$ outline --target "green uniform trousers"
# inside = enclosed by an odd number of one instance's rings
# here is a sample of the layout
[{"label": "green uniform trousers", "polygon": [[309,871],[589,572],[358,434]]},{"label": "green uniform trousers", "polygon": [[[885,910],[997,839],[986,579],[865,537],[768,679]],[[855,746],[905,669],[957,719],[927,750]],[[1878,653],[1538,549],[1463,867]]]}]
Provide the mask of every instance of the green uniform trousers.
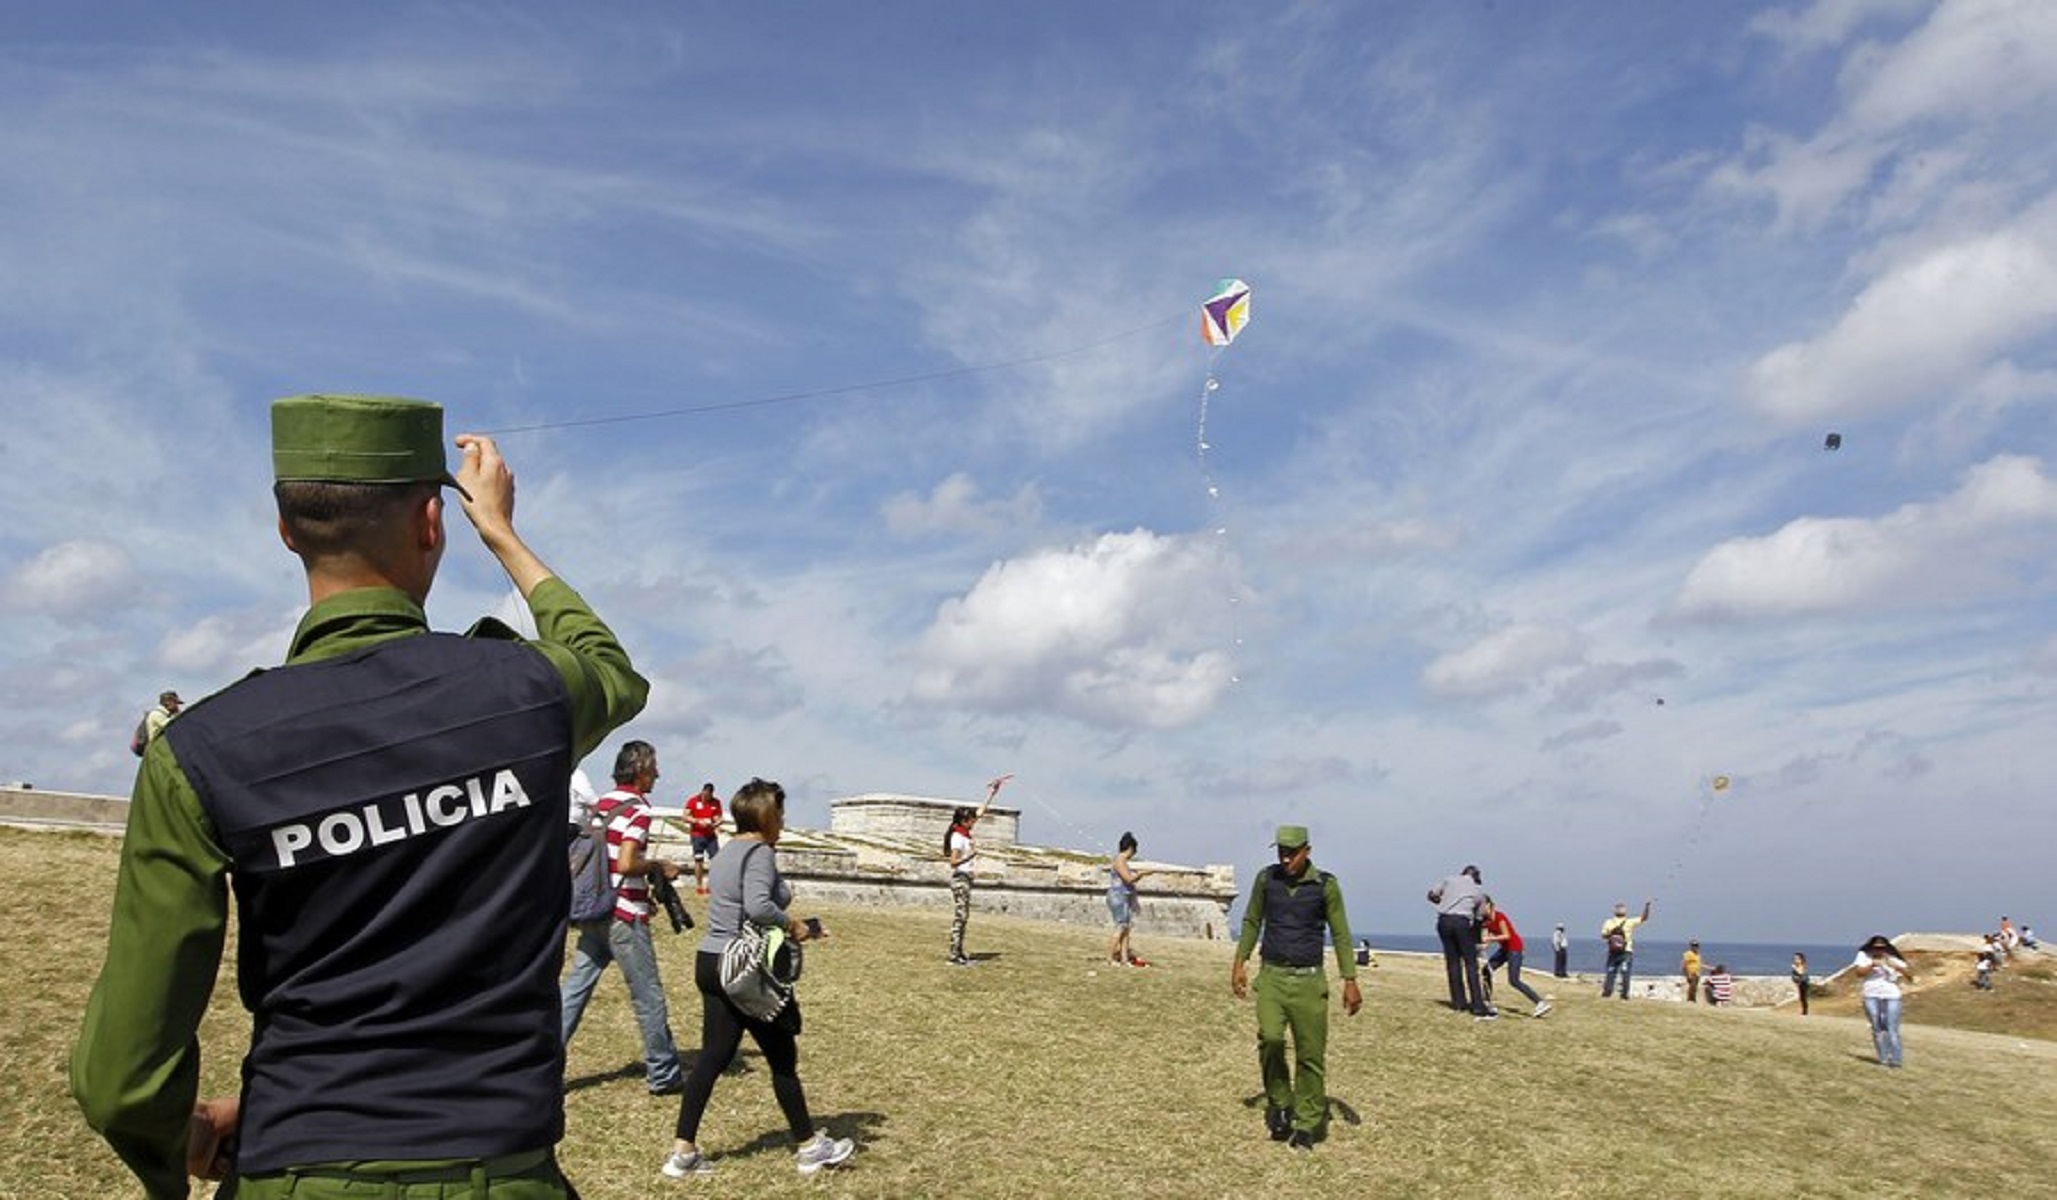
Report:
[{"label": "green uniform trousers", "polygon": [[[1329,988],[1326,972],[1320,968],[1305,970],[1261,965],[1255,984],[1259,1061],[1268,1106],[1290,1114],[1294,1130],[1318,1136],[1326,1125],[1325,1057]],[[1293,1059],[1289,1069],[1285,1042],[1288,1028],[1293,1036]]]},{"label": "green uniform trousers", "polygon": [[564,1200],[575,1196],[550,1155],[539,1153],[483,1163],[468,1160],[433,1163],[358,1163],[306,1168],[250,1177],[234,1177],[218,1192],[218,1200],[537,1200]]}]

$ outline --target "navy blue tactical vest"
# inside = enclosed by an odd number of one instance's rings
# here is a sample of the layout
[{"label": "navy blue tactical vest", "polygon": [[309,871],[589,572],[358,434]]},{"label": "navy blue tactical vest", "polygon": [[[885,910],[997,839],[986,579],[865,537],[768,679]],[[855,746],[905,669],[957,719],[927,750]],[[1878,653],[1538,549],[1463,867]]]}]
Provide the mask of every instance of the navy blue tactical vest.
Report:
[{"label": "navy blue tactical vest", "polygon": [[1263,869],[1264,900],[1261,956],[1262,962],[1295,967],[1321,966],[1324,962],[1324,931],[1327,921],[1326,910],[1327,872],[1310,871],[1297,881],[1291,880],[1274,865]]},{"label": "navy blue tactical vest", "polygon": [[238,1168],[249,1173],[341,1160],[487,1157],[550,1147],[562,1137],[562,1049],[557,985],[569,892],[563,845],[572,731],[569,692],[547,658],[513,642],[423,633],[349,654],[265,671],[187,709],[165,734],[230,855],[239,914],[238,986],[254,1025],[245,1067]]}]

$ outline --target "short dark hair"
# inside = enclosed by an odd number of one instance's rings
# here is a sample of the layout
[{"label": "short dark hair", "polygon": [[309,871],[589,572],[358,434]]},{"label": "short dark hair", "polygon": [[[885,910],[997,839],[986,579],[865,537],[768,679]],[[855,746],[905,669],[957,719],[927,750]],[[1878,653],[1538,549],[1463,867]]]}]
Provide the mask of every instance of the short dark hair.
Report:
[{"label": "short dark hair", "polygon": [[1118,842],[1118,850],[1132,852],[1136,851],[1140,846],[1132,832],[1124,832]]},{"label": "short dark hair", "polygon": [[304,556],[319,557],[357,549],[378,541],[412,506],[440,490],[436,482],[372,483],[325,481],[279,481],[272,487],[280,519],[295,549]]},{"label": "short dark hair", "polygon": [[630,740],[622,745],[617,755],[612,775],[614,782],[620,785],[633,782],[644,774],[654,772],[656,764],[656,751],[648,741]]},{"label": "short dark hair", "polygon": [[736,789],[736,794],[728,803],[728,813],[736,822],[736,834],[763,834],[765,830],[765,816],[786,811],[786,789],[778,785],[778,780],[761,780],[752,777],[750,782]]},{"label": "short dark hair", "polygon": [[729,807],[737,833],[762,833],[769,817],[775,812],[783,814],[786,793],[778,782],[754,778],[740,787],[730,801]]}]

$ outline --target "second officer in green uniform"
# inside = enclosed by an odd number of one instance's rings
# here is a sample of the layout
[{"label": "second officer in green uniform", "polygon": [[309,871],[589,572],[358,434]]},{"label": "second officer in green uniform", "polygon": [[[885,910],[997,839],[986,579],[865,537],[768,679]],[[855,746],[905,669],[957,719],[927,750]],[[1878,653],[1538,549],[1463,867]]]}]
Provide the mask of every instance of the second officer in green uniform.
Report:
[{"label": "second officer in green uniform", "polygon": [[[1326,1134],[1328,1105],[1325,1087],[1325,1059],[1329,993],[1323,932],[1326,927],[1343,981],[1342,999],[1346,1013],[1354,1017],[1362,1004],[1346,911],[1340,887],[1331,874],[1311,868],[1308,830],[1302,825],[1281,825],[1276,836],[1278,863],[1260,870],[1248,899],[1231,971],[1231,990],[1239,999],[1249,992],[1245,961],[1261,941],[1261,961],[1256,984],[1259,1059],[1266,1099],[1266,1122],[1272,1138],[1307,1151]],[[1293,1058],[1289,1067],[1285,1043],[1288,1029],[1293,1037]]]}]

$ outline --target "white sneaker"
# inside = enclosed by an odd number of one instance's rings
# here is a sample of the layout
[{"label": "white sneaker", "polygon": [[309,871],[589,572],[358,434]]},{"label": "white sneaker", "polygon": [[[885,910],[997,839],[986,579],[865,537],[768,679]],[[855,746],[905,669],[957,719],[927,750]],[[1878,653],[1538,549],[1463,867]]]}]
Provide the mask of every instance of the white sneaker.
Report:
[{"label": "white sneaker", "polygon": [[1552,1010],[1553,1006],[1547,999],[1536,1005],[1532,1015],[1536,1018],[1540,1018],[1544,1016]]},{"label": "white sneaker", "polygon": [[670,1178],[681,1179],[697,1176],[711,1175],[715,1169],[712,1163],[697,1150],[687,1153],[674,1151],[667,1158],[661,1168],[661,1173]]},{"label": "white sneaker", "polygon": [[825,1167],[836,1167],[846,1161],[854,1154],[856,1147],[853,1140],[833,1138],[819,1131],[796,1151],[796,1168],[801,1175],[811,1175]]}]

